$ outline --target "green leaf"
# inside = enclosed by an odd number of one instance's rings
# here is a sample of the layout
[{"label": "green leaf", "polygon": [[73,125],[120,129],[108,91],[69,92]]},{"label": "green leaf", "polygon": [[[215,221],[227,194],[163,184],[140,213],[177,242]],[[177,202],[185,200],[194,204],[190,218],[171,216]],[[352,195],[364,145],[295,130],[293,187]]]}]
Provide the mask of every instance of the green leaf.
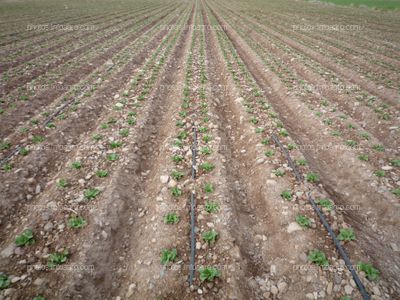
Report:
[{"label": "green leaf", "polygon": [[21,234],[17,236],[15,240],[15,244],[20,247],[22,246],[31,245],[35,242],[33,237],[33,233],[32,230],[28,229],[25,229]]}]

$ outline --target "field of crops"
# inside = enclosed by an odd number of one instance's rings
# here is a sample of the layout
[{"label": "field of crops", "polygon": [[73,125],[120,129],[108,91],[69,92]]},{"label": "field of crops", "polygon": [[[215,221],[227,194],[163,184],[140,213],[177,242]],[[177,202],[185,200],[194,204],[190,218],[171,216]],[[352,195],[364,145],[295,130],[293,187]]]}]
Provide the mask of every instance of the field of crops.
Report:
[{"label": "field of crops", "polygon": [[0,299],[299,299],[400,299],[400,12],[298,0],[134,0],[120,1],[0,0]]}]

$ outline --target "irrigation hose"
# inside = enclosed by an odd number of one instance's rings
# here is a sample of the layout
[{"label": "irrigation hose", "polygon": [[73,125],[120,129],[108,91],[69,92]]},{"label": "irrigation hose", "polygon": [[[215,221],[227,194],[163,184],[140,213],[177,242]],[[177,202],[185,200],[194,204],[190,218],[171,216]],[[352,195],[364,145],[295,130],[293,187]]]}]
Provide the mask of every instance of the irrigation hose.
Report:
[{"label": "irrigation hose", "polygon": [[[191,238],[190,245],[190,256],[189,277],[189,286],[192,286],[195,273],[195,255],[196,247],[195,224],[195,192],[193,191],[191,192],[190,207],[190,215],[191,229],[190,240]],[[193,134],[194,140],[192,146],[192,179],[195,180],[196,176],[196,166],[197,144],[197,134],[196,127],[193,126]]]},{"label": "irrigation hose", "polygon": [[[321,222],[324,226],[328,232],[332,239],[336,248],[343,259],[355,282],[364,300],[369,300],[371,299],[363,284],[355,271],[347,253],[340,243],[331,227],[327,221],[323,213],[316,204],[314,200],[312,199],[310,190],[307,193],[307,197],[317,215],[318,215]],[[282,151],[287,159],[289,165],[292,169],[295,175],[297,181],[301,183],[303,181],[303,177],[298,170],[290,155],[288,151],[279,140],[276,135],[272,134],[272,138]]]}]

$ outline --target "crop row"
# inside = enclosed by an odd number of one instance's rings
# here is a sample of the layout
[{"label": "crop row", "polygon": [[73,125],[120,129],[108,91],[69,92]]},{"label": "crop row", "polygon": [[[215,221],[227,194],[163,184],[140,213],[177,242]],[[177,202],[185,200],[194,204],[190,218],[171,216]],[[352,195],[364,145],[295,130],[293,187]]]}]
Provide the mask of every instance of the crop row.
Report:
[{"label": "crop row", "polygon": [[[366,77],[381,83],[385,85],[389,88],[395,88],[395,81],[393,72],[395,69],[395,65],[393,65],[393,60],[385,57],[375,56],[373,52],[363,53],[354,49],[351,44],[342,45],[339,41],[343,42],[343,32],[339,34],[334,31],[328,35],[323,35],[316,30],[307,30],[299,31],[293,30],[290,21],[286,18],[280,17],[280,21],[274,17],[272,22],[264,18],[258,18],[261,23],[298,41],[304,45],[313,49],[325,55],[329,53],[332,58],[338,63],[354,69],[356,67],[358,71],[366,75]],[[347,55],[352,55],[357,58],[351,60],[345,59]],[[379,74],[382,72],[376,73],[376,70],[383,71],[382,75]],[[354,44],[354,35],[350,41]],[[383,74],[387,75],[387,78],[383,78]],[[372,60],[370,56],[374,56]],[[391,76],[393,80],[389,80]],[[308,25],[302,25],[306,27]]]},{"label": "crop row", "polygon": [[[93,43],[93,39],[99,36],[107,35],[107,33],[113,33],[116,35],[123,29],[129,29],[129,25],[132,24],[132,20],[142,16],[151,11],[155,15],[158,8],[151,7],[133,12],[125,13],[99,21],[102,26],[101,27],[97,26],[92,30],[87,30],[78,36],[66,36],[50,38],[49,40],[40,42],[37,47],[23,48],[19,48],[20,52],[12,51],[12,54],[6,53],[4,57],[4,64],[1,65],[4,71],[8,71],[3,76],[3,80],[7,83],[6,79],[14,74],[18,74],[18,70],[22,67],[15,68],[23,64],[26,72],[32,72],[31,68],[40,66],[42,56],[47,56],[50,61],[54,59],[54,57],[70,51],[75,51],[80,48],[80,46]],[[32,45],[33,43],[28,44]]]},{"label": "crop row", "polygon": [[[71,212],[65,221],[70,230],[63,239],[60,235],[64,228],[64,221],[58,222],[65,218],[58,214],[54,217],[58,232],[54,235],[41,233],[36,224],[31,223],[29,229],[22,230],[22,234],[16,238],[17,246],[36,247],[44,241],[48,242],[54,239],[56,243],[53,254],[43,256],[47,259],[49,269],[70,261],[71,255],[77,251],[71,251],[71,247],[59,245],[67,243],[68,238],[73,238],[74,232],[85,227],[89,224],[89,212],[93,210],[86,207],[95,205],[105,191],[106,183],[120,164],[124,163],[124,156],[127,151],[135,142],[130,138],[133,134],[132,129],[139,127],[137,121],[140,113],[144,110],[147,96],[152,90],[160,73],[167,62],[171,51],[181,31],[170,31],[152,55],[145,63],[141,71],[134,75],[125,87],[114,98],[109,105],[113,108],[97,122],[99,125],[94,135],[86,137],[92,141],[81,141],[88,147],[80,149],[74,153],[73,160],[66,162],[65,169],[60,172],[47,191],[48,195],[52,195],[59,201],[51,204]],[[182,24],[188,16],[188,10],[180,18],[177,24]],[[145,96],[144,98],[137,95]]]},{"label": "crop row", "polygon": [[[96,57],[112,45],[115,45],[118,41],[122,41],[138,28],[141,23],[145,24],[150,22],[155,19],[145,17],[133,22],[129,17],[126,25],[120,28],[116,27],[112,27],[104,32],[95,32],[99,38],[93,41],[91,39],[79,41],[80,45],[74,45],[74,47],[69,49],[59,49],[60,58],[52,52],[45,53],[37,58],[35,62],[29,63],[30,67],[22,67],[13,68],[3,75],[4,81],[4,93],[8,93],[17,88],[24,90],[28,93],[30,88],[39,87],[49,83],[47,81],[39,80],[41,75],[50,76],[52,69],[56,71],[62,67],[71,69],[82,64],[82,58],[89,59]],[[21,96],[24,101],[29,100],[29,93]],[[32,84],[25,87],[23,85],[32,81]],[[157,10],[153,14],[157,18]],[[158,12],[163,12],[162,8]],[[65,75],[66,70],[62,70]],[[87,53],[90,48],[91,52]],[[13,80],[8,79],[13,78]]]},{"label": "crop row", "polygon": [[[61,114],[54,120],[43,127],[44,120],[44,116],[39,119],[35,119],[33,124],[28,123],[26,128],[23,133],[19,133],[18,137],[15,143],[20,143],[20,148],[19,155],[15,156],[14,162],[8,162],[3,168],[10,169],[21,164],[23,165],[33,157],[37,155],[38,151],[33,150],[51,150],[52,147],[56,147],[56,151],[45,151],[47,156],[42,155],[42,160],[31,162],[32,164],[43,163],[43,160],[48,160],[47,168],[53,169],[49,167],[57,162],[57,157],[61,158],[63,153],[68,153],[68,148],[66,145],[58,147],[55,145],[66,144],[64,138],[69,136],[68,140],[78,142],[79,135],[90,130],[94,124],[82,125],[76,125],[80,128],[74,128],[75,124],[85,123],[85,117],[89,123],[92,118],[94,110],[98,112],[103,111],[110,105],[104,97],[113,97],[109,94],[123,83],[122,79],[133,71],[130,69],[124,72],[132,63],[131,53],[144,53],[149,44],[156,44],[164,32],[160,32],[151,39],[149,36],[145,35],[139,38],[134,46],[129,48],[127,54],[128,56],[122,55],[118,57],[121,65],[110,73],[108,69],[103,69],[103,81],[98,82],[99,89],[91,93],[87,94],[81,99],[76,99],[71,95],[73,101],[81,101],[87,98],[86,102],[74,102],[69,109]],[[55,144],[52,146],[43,146],[46,141]],[[64,131],[63,137],[57,134],[58,129]],[[156,33],[158,28],[154,26],[151,32]],[[10,176],[10,172],[2,174],[5,176]],[[174,16],[169,16],[167,20],[171,20]],[[143,74],[137,75],[141,80]],[[116,84],[116,80],[121,83]],[[34,156],[28,155],[30,152]],[[40,174],[35,174],[36,178]],[[95,76],[93,80],[98,79]]]},{"label": "crop row", "polygon": [[[398,175],[394,167],[398,166],[399,162],[391,151],[388,154],[384,153],[385,147],[369,133],[365,129],[357,132],[358,124],[351,121],[346,115],[342,113],[326,99],[320,100],[316,97],[303,97],[309,104],[310,109],[317,110],[316,115],[318,117],[326,116],[321,121],[322,126],[326,125],[333,129],[330,134],[334,136],[339,136],[343,138],[343,145],[350,148],[357,149],[357,155],[360,160],[368,161],[374,166],[375,170],[374,174],[382,180],[383,185],[393,186],[397,180]],[[239,27],[232,23],[234,27],[240,35],[252,48],[260,57],[265,64],[282,79],[282,80],[289,88],[293,86],[293,80],[297,86],[308,83],[303,79],[297,79],[294,72],[290,72],[279,60],[277,60],[261,47],[258,41],[253,40],[246,35]],[[385,160],[382,159],[384,156]]]},{"label": "crop row", "polygon": [[[89,75],[99,67],[106,64],[110,69],[114,64],[108,55],[112,55],[118,53],[122,50],[129,48],[129,44],[135,41],[143,32],[147,31],[157,24],[160,19],[164,19],[167,14],[155,17],[153,20],[149,20],[142,22],[143,24],[139,24],[137,30],[125,39],[112,46],[99,55],[94,57],[91,61],[91,65],[87,66],[82,66],[72,72],[68,72],[66,76],[62,77],[62,84],[52,81],[45,83],[44,90],[38,89],[32,91],[38,95],[31,100],[29,106],[22,102],[17,103],[19,107],[24,109],[19,111],[18,117],[25,119],[28,114],[27,110],[32,112],[36,109],[48,103],[54,99],[64,94],[65,90],[69,90],[71,86],[77,84],[83,76]],[[4,115],[5,122],[15,122],[15,116],[10,113]],[[3,130],[3,135],[8,132],[5,127]],[[13,120],[8,118],[12,116]],[[17,106],[13,105],[14,109]],[[68,66],[61,66],[60,68],[64,67]]]},{"label": "crop row", "polygon": [[[319,182],[319,175],[309,170],[307,166],[307,161],[301,156],[301,152],[296,150],[297,146],[290,138],[289,134],[283,127],[283,123],[277,118],[277,114],[273,111],[271,107],[264,99],[266,98],[259,88],[227,37],[222,31],[218,31],[217,33],[221,51],[222,51],[232,78],[242,92],[242,97],[240,100],[249,116],[249,122],[254,125],[256,134],[260,134],[261,144],[266,147],[265,156],[269,158],[267,163],[277,164],[273,174],[278,178],[287,176],[291,176],[291,169],[285,168],[284,157],[276,157],[279,155],[270,137],[274,134],[280,137],[288,150],[295,153],[297,157],[296,161],[305,175],[306,182],[304,187],[296,186],[281,191],[282,200],[298,204],[303,212],[307,213],[297,215],[295,220],[300,226],[306,230],[312,227],[312,219],[304,197],[307,190],[310,184],[313,190],[318,190],[317,186],[312,187],[312,185]],[[338,218],[338,211],[333,212],[334,205],[333,201],[324,196],[317,199],[317,203],[325,213],[330,214],[331,221],[334,221],[337,225],[342,217]],[[320,266],[325,266],[329,264],[326,254],[320,249],[314,249],[309,252],[308,260]],[[352,240],[355,236],[353,229],[348,227],[338,228],[336,224],[335,229],[340,231],[338,234],[340,240],[347,241]],[[377,277],[378,271],[369,264],[360,262],[359,267],[363,270],[368,269],[372,272],[367,274],[367,278],[374,281]],[[211,16],[211,24],[218,25],[217,21]],[[322,190],[318,193],[324,193]]]}]

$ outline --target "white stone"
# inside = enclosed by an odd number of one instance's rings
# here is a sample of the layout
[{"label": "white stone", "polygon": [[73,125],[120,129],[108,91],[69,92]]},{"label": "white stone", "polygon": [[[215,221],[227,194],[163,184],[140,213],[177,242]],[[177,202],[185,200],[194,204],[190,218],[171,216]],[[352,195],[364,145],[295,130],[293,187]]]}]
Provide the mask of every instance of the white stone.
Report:
[{"label": "white stone", "polygon": [[159,177],[161,178],[160,179],[161,183],[165,184],[168,183],[169,179],[169,176],[167,175],[163,175]]},{"label": "white stone", "polygon": [[2,251],[0,255],[2,256],[0,257],[6,258],[10,257],[13,254],[16,247],[15,243],[12,243],[4,249]]},{"label": "white stone", "polygon": [[290,223],[287,229],[288,234],[289,233],[292,233],[296,231],[302,230],[301,226],[295,222],[291,222],[293,223]]}]

